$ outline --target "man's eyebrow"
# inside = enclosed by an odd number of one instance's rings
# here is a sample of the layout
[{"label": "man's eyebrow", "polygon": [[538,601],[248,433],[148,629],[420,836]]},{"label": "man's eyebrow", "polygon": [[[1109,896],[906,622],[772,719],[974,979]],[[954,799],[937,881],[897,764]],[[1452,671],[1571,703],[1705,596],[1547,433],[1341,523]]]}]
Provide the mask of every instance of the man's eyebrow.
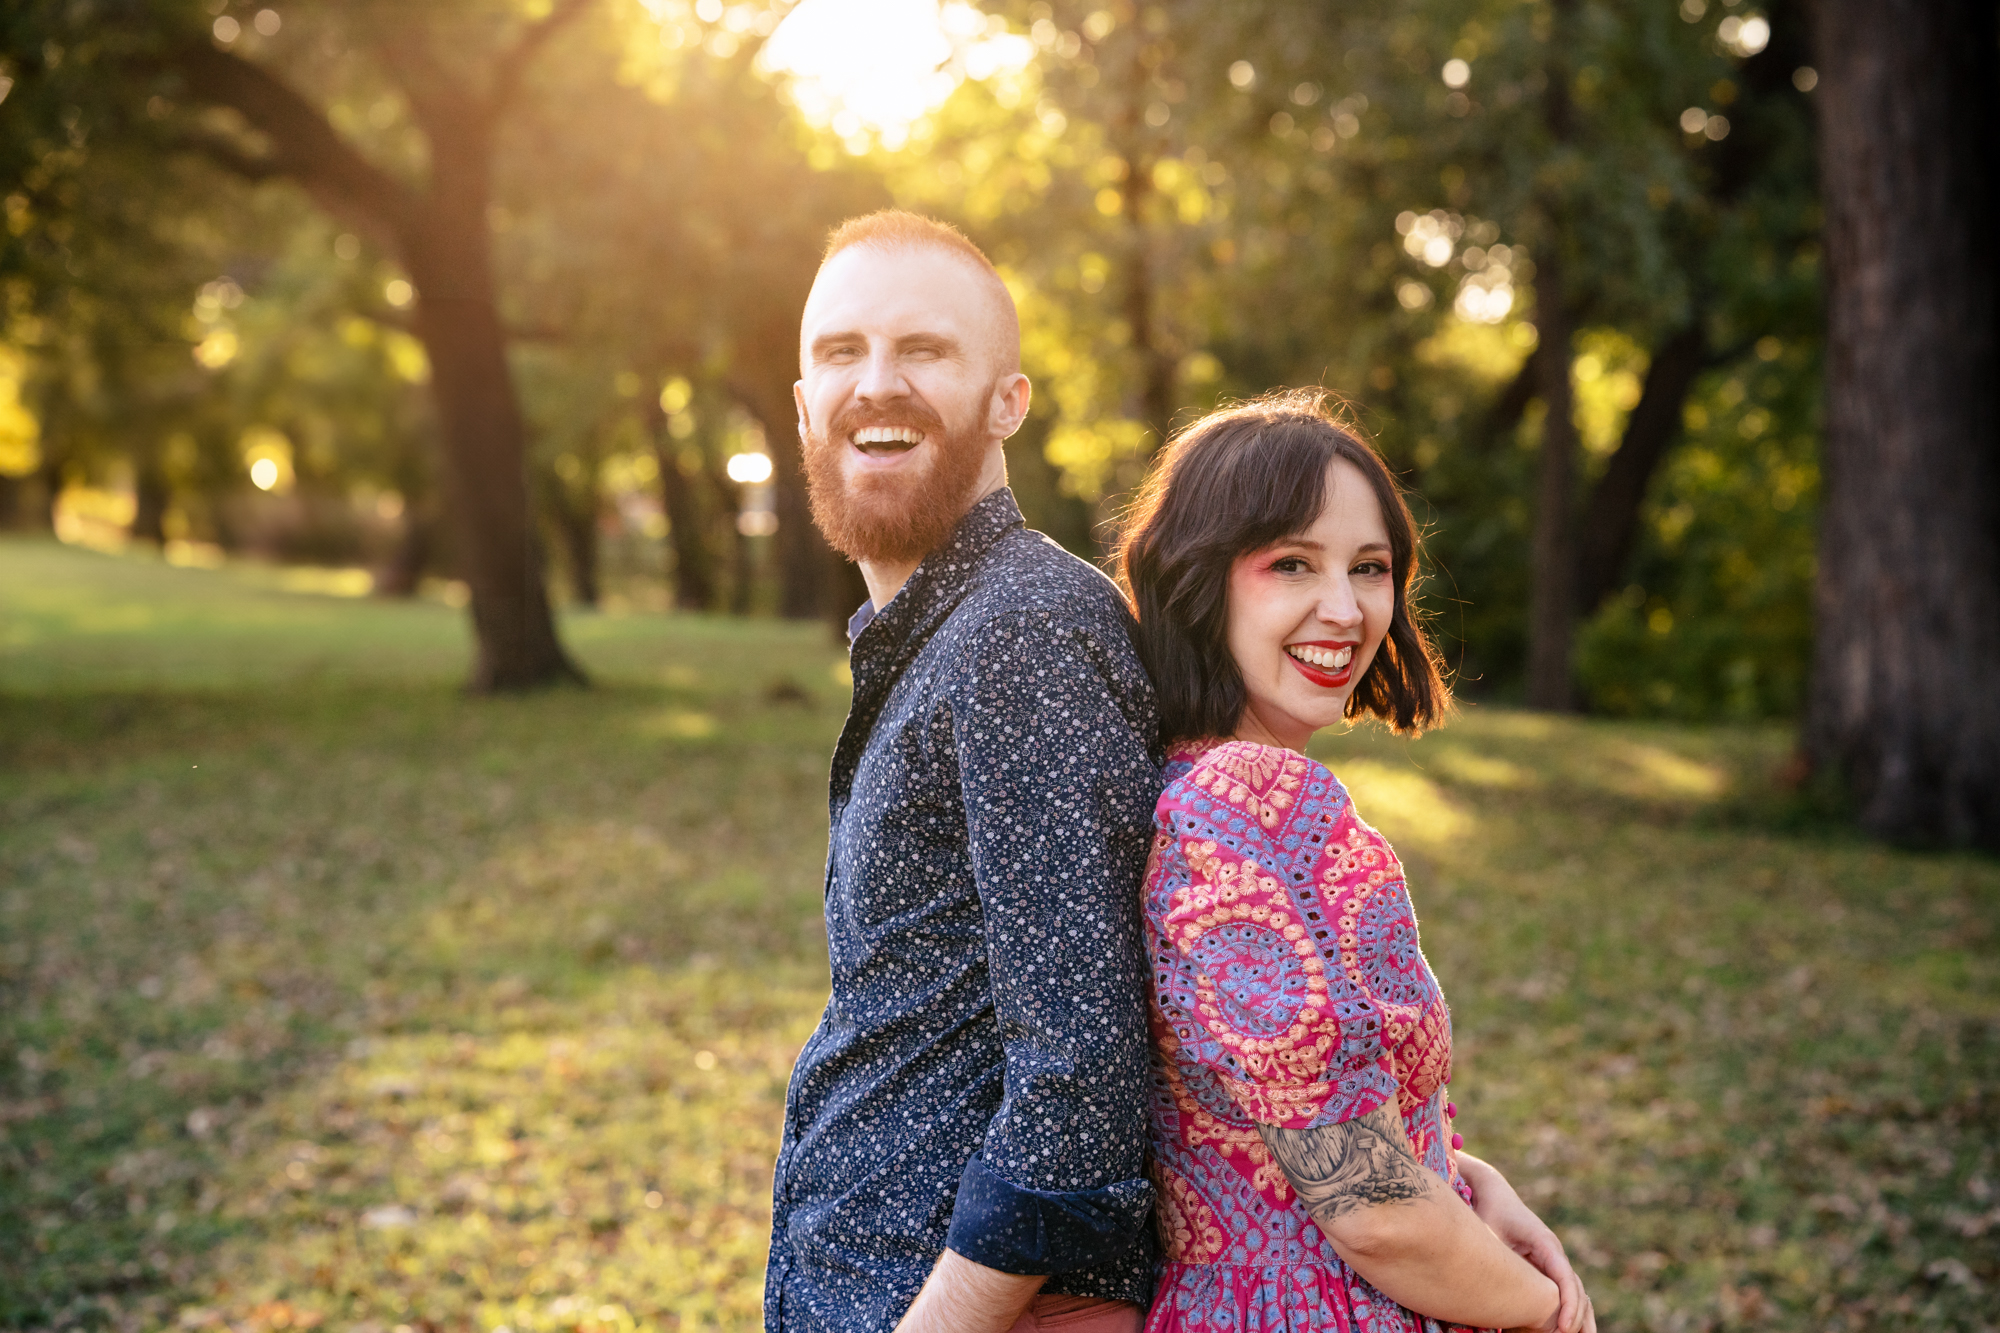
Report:
[{"label": "man's eyebrow", "polygon": [[837,345],[851,343],[865,343],[865,337],[857,332],[828,332],[817,336],[810,342],[810,350],[816,355],[828,348]]},{"label": "man's eyebrow", "polygon": [[[895,346],[899,352],[918,347],[935,347],[954,354],[962,349],[962,344],[958,338],[943,332],[925,331],[904,335],[896,339]],[[810,352],[816,356],[833,347],[866,343],[867,337],[858,331],[834,331],[815,336],[809,345]]]}]

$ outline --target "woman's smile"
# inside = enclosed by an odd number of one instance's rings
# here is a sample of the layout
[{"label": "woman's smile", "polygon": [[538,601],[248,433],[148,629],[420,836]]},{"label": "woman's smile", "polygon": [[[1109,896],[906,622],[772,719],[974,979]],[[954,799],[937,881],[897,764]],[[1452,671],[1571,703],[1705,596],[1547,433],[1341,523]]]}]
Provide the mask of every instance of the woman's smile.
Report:
[{"label": "woman's smile", "polygon": [[1358,640],[1341,642],[1319,641],[1287,644],[1284,648],[1294,667],[1313,684],[1327,688],[1344,688],[1352,679],[1352,661],[1355,649],[1361,645]]}]

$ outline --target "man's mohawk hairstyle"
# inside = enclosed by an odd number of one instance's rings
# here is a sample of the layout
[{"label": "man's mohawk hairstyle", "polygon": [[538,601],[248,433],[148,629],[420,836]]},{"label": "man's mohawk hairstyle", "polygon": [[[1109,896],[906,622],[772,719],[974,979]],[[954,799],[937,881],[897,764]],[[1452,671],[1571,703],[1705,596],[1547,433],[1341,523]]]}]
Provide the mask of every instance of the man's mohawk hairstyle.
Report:
[{"label": "man's mohawk hairstyle", "polygon": [[886,250],[903,249],[941,249],[971,260],[986,272],[997,275],[995,268],[983,251],[961,231],[950,224],[900,209],[886,209],[848,219],[829,234],[822,262],[853,246],[866,246]]}]

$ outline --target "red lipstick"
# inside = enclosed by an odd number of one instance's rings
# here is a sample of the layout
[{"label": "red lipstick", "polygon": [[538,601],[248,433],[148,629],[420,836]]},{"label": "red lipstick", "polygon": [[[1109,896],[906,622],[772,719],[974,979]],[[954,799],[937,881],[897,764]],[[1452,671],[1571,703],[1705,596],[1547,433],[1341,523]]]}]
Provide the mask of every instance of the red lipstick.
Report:
[{"label": "red lipstick", "polygon": [[[1303,662],[1286,650],[1284,656],[1309,682],[1320,687],[1332,689],[1346,688],[1353,678],[1354,661],[1351,655],[1347,664],[1335,670],[1329,670]],[[1343,648],[1358,652],[1359,642],[1310,641],[1284,645],[1287,650],[1293,647],[1310,647],[1335,652]]]}]

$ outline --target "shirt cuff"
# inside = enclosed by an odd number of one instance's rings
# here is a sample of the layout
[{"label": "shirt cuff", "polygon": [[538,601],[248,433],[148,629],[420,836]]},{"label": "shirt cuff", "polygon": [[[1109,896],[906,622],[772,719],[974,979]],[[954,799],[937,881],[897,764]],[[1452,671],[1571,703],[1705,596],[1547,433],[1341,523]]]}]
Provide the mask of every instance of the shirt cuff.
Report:
[{"label": "shirt cuff", "polygon": [[1100,1189],[1076,1192],[1047,1192],[1016,1186],[995,1173],[975,1153],[963,1172],[946,1243],[952,1251],[987,1267],[1015,1275],[1048,1275],[1100,1265],[1121,1256],[1138,1240],[1148,1222],[1154,1199],[1154,1186],[1145,1178],[1119,1181]]}]

